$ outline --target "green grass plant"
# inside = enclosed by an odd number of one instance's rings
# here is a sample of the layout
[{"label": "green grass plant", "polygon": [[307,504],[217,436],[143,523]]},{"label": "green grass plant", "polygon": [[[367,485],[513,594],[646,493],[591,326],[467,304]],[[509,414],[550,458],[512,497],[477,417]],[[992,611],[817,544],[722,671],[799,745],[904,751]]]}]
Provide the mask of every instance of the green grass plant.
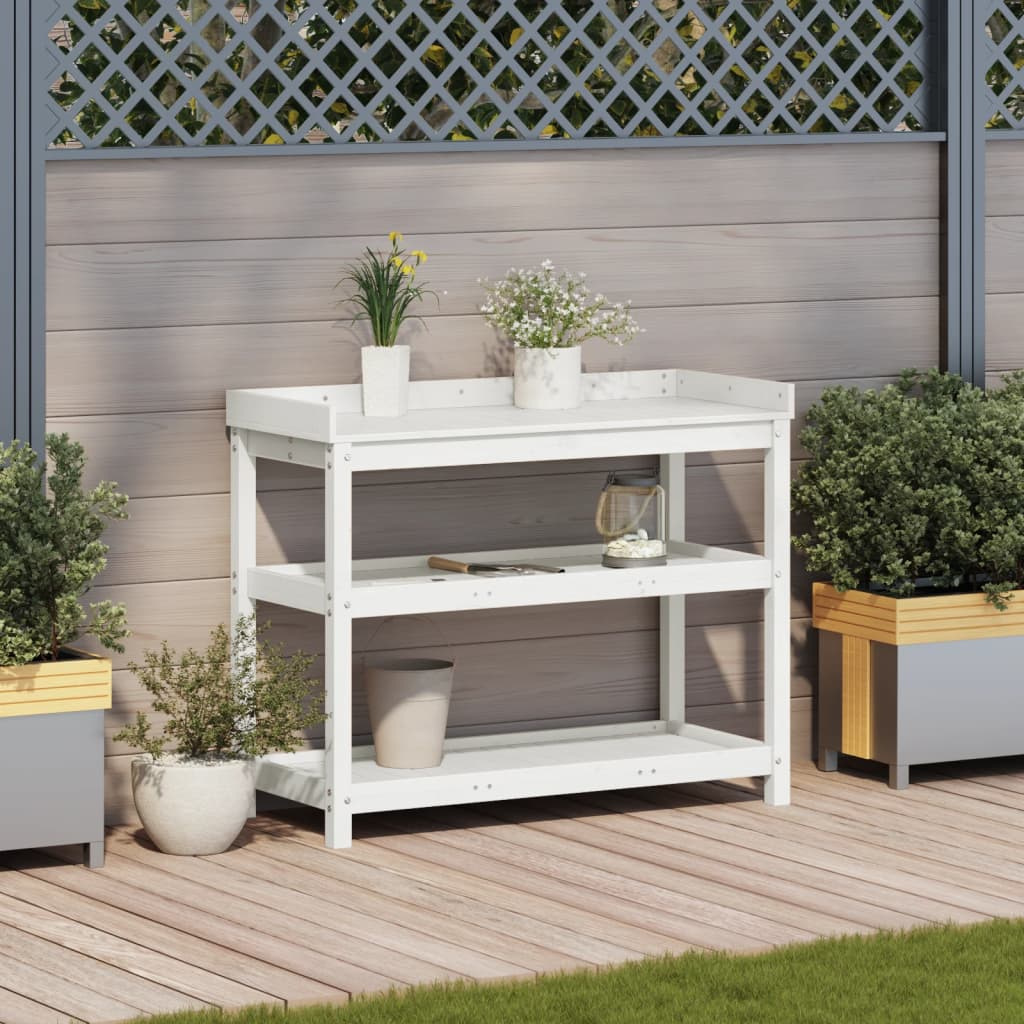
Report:
[{"label": "green grass plant", "polygon": [[357,999],[346,1006],[301,1008],[291,1011],[257,1008],[232,1015],[214,1011],[148,1018],[150,1024],[438,1024],[764,1024],[921,1024],[935,1022],[982,1024],[1024,1021],[1024,921],[996,921],[969,927],[930,927],[904,933],[846,937],[787,947],[756,956],[694,954],[632,963],[611,969],[543,977],[535,981],[478,985],[464,984],[424,987],[379,997]]}]

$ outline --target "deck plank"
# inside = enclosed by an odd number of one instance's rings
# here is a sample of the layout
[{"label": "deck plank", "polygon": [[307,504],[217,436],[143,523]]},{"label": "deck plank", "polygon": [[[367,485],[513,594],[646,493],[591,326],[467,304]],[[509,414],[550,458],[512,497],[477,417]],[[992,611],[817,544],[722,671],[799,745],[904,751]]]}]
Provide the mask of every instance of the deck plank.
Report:
[{"label": "deck plank", "polygon": [[797,875],[791,862],[762,850],[756,850],[678,828],[656,818],[650,804],[630,794],[616,792],[581,795],[568,802],[599,816],[586,818],[588,822],[627,836],[632,836],[676,850],[701,871],[712,870],[738,880],[736,884],[769,886],[782,897],[786,896],[799,905],[824,906],[850,920],[875,929],[903,929],[921,926],[930,919],[922,914],[906,913],[893,909],[884,888],[813,866],[802,865]]},{"label": "deck plank", "polygon": [[16,991],[0,986],[0,1021],[22,1024],[80,1024],[80,1021],[41,1003],[35,1001]]},{"label": "deck plank", "polygon": [[[267,993],[245,988],[210,971],[194,965],[171,954],[182,951],[171,942],[161,943],[169,948],[167,952],[152,949],[141,943],[155,940],[135,934],[132,942],[112,932],[110,924],[98,914],[97,923],[105,925],[105,929],[81,923],[22,900],[0,893],[0,923],[18,928],[68,949],[83,953],[142,979],[147,979],[182,994],[177,1009],[210,1005],[236,1008],[267,999]],[[189,952],[198,959],[203,953],[202,946]]]},{"label": "deck plank", "polygon": [[[526,941],[551,944],[557,950],[596,966],[611,964],[669,952],[684,952],[694,948],[691,944],[583,908],[565,905],[562,887],[546,885],[544,879],[502,867],[499,872],[489,859],[470,855],[454,858],[436,844],[425,843],[422,837],[396,830],[380,830],[371,836],[364,833],[346,858],[415,881],[443,887],[452,896],[454,909],[466,898],[504,912],[500,922]],[[322,846],[321,835],[307,831],[292,834],[293,841]]]},{"label": "deck plank", "polygon": [[323,846],[322,814],[308,809],[261,816],[251,821],[231,851],[214,857],[178,858],[162,856],[133,828],[110,833],[106,868],[95,872],[59,859],[61,852],[0,854],[0,982],[0,1019],[6,1024],[107,1023],[138,1015],[215,1005],[231,1010],[254,1003],[346,1002],[350,995],[450,979],[490,980],[601,966],[698,948],[748,952],[829,935],[1024,915],[1024,759],[920,768],[910,789],[896,793],[861,764],[826,775],[807,763],[795,766],[792,807],[765,807],[758,783],[740,780],[359,816],[353,849],[333,852]]},{"label": "deck plank", "polygon": [[337,856],[326,850],[315,850],[302,844],[286,844],[254,829],[247,831],[233,864],[234,870],[286,885],[288,889],[315,896],[323,902],[356,909],[437,936],[447,941],[502,958],[525,973],[573,970],[587,966],[587,961],[520,939],[514,933],[515,918],[482,901],[463,900],[467,912],[465,919],[455,914],[453,893]]},{"label": "deck plank", "polygon": [[[315,923],[305,923],[252,902],[231,897],[209,885],[198,884],[181,877],[163,878],[167,872],[147,868],[115,853],[108,853],[108,860],[116,868],[117,882],[90,881],[83,886],[99,898],[125,905],[165,923],[186,912],[195,915],[191,929],[207,938],[329,985],[350,992],[361,991],[381,991],[451,974],[438,967],[435,975],[425,966],[388,953],[380,947],[346,950],[347,960],[337,959],[309,943],[327,938]],[[363,965],[372,953],[380,958],[379,971]],[[165,892],[173,886],[174,899],[148,891],[150,885]]]},{"label": "deck plank", "polygon": [[[864,853],[871,853],[880,848],[903,869],[923,877],[949,881],[966,888],[999,896],[1007,895],[1007,881],[1018,886],[1024,881],[1021,865],[967,850],[955,844],[955,837],[950,836],[948,841],[924,840],[921,836],[877,824],[871,816],[864,816],[839,796],[801,793],[799,806],[790,807],[786,812],[787,817],[812,829],[826,828],[836,836],[844,836],[864,844]],[[714,793],[708,790],[706,803],[715,803]]]},{"label": "deck plank", "polygon": [[[504,876],[514,869],[525,885],[557,889],[566,902],[616,920],[646,921],[648,926],[705,949],[725,949],[762,950],[778,944],[806,939],[808,934],[780,927],[761,929],[746,915],[649,885],[569,861],[563,857],[527,850],[485,834],[483,828],[437,828],[429,818],[403,814],[421,834],[411,837],[425,855],[443,858],[449,863],[464,864],[467,854],[499,866]],[[406,836],[393,836],[386,843],[408,845]],[[429,845],[440,849],[428,853]]]},{"label": "deck plank", "polygon": [[[290,1005],[313,1001],[346,1001],[349,994],[281,969],[277,964],[249,956],[219,942],[206,940],[198,915],[184,915],[179,907],[172,925],[125,909],[126,901],[97,896],[88,883],[80,880],[82,869],[69,865],[49,864],[40,870],[38,860],[27,858],[12,862],[21,870],[0,872],[0,891],[85,924],[152,950],[162,950],[191,964],[198,964],[223,978],[218,1005],[235,1009],[258,1003],[273,1002]],[[145,911],[128,900],[126,905]]]},{"label": "deck plank", "polygon": [[[526,973],[515,965],[464,946],[456,946],[408,926],[401,927],[349,906],[324,916],[322,900],[291,888],[281,871],[273,883],[236,869],[239,858],[245,859],[245,850],[237,849],[206,858],[182,857],[167,858],[149,845],[117,831],[107,839],[108,856],[122,857],[207,887],[224,896],[237,898],[240,916],[248,911],[243,902],[250,902],[267,911],[277,911],[298,922],[299,944],[311,943],[311,949],[332,951],[345,948],[348,959],[354,957],[365,966],[375,963],[377,969],[411,983],[436,979],[440,969],[449,980],[466,977],[482,980],[520,976]],[[283,939],[292,932],[278,931]]]},{"label": "deck plank", "polygon": [[[822,935],[869,933],[881,927],[907,927],[920,921],[903,915],[888,917],[888,926],[862,920],[863,905],[843,900],[834,892],[827,893],[764,873],[760,868],[738,868],[723,858],[702,857],[691,849],[681,849],[668,843],[672,834],[653,826],[654,836],[640,828],[630,828],[628,815],[602,815],[594,809],[568,799],[554,799],[538,804],[536,817],[522,818],[523,826],[554,835],[562,835],[585,847],[592,847],[616,854],[624,869],[653,880],[652,870],[665,869],[685,882],[686,887],[708,897]],[[626,818],[626,828],[615,828],[621,818]],[[500,805],[490,812],[500,813]]]},{"label": "deck plank", "polygon": [[[559,858],[593,873],[593,881],[605,891],[635,892],[637,899],[660,902],[668,909],[676,910],[675,898],[684,897],[680,907],[688,913],[706,913],[708,903],[715,907],[714,923],[727,924],[758,940],[773,941],[777,933],[781,941],[802,941],[816,937],[861,931],[857,925],[827,914],[798,909],[750,890],[739,890],[711,879],[693,875],[681,857],[668,864],[655,853],[638,849],[644,842],[629,838],[618,844],[614,838],[593,830],[571,816],[556,821],[534,820],[533,809],[509,808],[499,803],[485,805],[479,814],[471,809],[458,814],[457,823],[523,848],[539,856]],[[718,914],[738,911],[723,920]]]},{"label": "deck plank", "polygon": [[46,970],[64,980],[69,980],[97,992],[114,992],[119,999],[147,1014],[171,1013],[184,1009],[202,1009],[210,1007],[209,1003],[187,997],[181,992],[137,975],[131,971],[110,965],[102,960],[35,935],[21,927],[0,927],[0,956],[32,966],[45,965]]},{"label": "deck plank", "polygon": [[[679,801],[686,798],[674,790],[660,791],[642,791],[656,808],[668,809],[664,816],[655,818],[673,826],[707,835],[787,860],[796,875],[805,865],[819,868],[886,888],[890,906],[905,913],[922,915],[929,921],[952,921],[965,924],[990,919],[993,915],[941,900],[929,882],[909,875],[886,864],[881,855],[865,857],[863,851],[844,839],[834,839],[827,834],[827,820],[821,819],[818,828],[797,823],[785,808],[776,808],[776,818],[763,818],[745,804],[722,806],[710,803],[690,803],[683,814],[679,813]],[[751,800],[751,808],[759,806]]]},{"label": "deck plank", "polygon": [[[874,786],[867,780],[840,776],[834,780],[819,778],[804,773],[794,773],[793,787],[807,791],[809,797],[825,795],[845,805],[851,815],[861,815],[889,828],[927,840],[951,842],[973,852],[1006,861],[1011,864],[1024,865],[1024,829],[1013,829],[975,817],[967,811],[934,806],[923,794],[904,790],[894,797],[885,786]],[[894,806],[893,799],[901,800]]]},{"label": "deck plank", "polygon": [[[142,1015],[141,1008],[102,993],[71,979],[30,964],[4,957],[0,959],[0,986],[14,990],[30,999],[89,1024],[100,1024],[134,1018]],[[53,965],[59,971],[59,965]]]}]

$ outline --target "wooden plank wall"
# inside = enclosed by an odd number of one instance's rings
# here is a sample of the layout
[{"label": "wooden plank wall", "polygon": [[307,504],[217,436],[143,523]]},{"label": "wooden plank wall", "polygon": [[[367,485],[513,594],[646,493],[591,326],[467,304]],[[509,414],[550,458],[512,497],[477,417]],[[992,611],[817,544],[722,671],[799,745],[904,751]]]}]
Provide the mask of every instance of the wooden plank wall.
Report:
[{"label": "wooden plank wall", "polygon": [[[423,276],[441,297],[413,338],[416,379],[504,373],[510,356],[477,317],[478,279],[545,259],[589,273],[594,288],[633,302],[647,333],[627,350],[589,343],[584,354],[587,369],[683,367],[796,380],[803,408],[831,381],[885,381],[903,367],[937,361],[938,149],[926,143],[547,153],[315,156],[55,163],[49,166],[49,425],[87,443],[92,477],[116,478],[131,497],[131,520],[110,530],[111,560],[95,596],[126,601],[133,630],[129,658],[166,637],[174,645],[199,644],[228,610],[228,460],[222,421],[225,388],[357,381],[357,339],[338,319],[336,282],[346,261],[394,228],[431,255]],[[459,671],[452,725],[471,730],[538,722],[612,721],[650,715],[657,700],[657,609],[653,600],[448,616],[441,625],[458,647]],[[365,556],[592,540],[592,509],[609,463],[576,463],[367,475],[357,486],[356,553]],[[756,735],[760,727],[760,596],[752,594],[689,601],[690,718]],[[758,455],[694,458],[689,480],[689,535],[702,542],[756,546],[762,535]],[[322,548],[320,479],[284,466],[262,477],[260,555],[266,559],[316,559]],[[809,754],[814,667],[806,580],[795,584],[793,714],[796,753]],[[109,819],[119,822],[132,814],[125,779],[130,750],[109,740]],[[147,701],[119,657],[110,736]],[[318,621],[279,610],[272,617],[288,641],[320,651]],[[393,624],[380,634],[377,648],[436,643],[426,624]],[[362,694],[356,697],[356,732],[367,731]],[[356,643],[366,648],[374,622],[360,625]]]},{"label": "wooden plank wall", "polygon": [[1024,368],[1024,234],[1024,141],[998,141],[987,143],[986,227],[987,328],[986,333],[986,374],[989,385],[998,385],[1001,374]]}]

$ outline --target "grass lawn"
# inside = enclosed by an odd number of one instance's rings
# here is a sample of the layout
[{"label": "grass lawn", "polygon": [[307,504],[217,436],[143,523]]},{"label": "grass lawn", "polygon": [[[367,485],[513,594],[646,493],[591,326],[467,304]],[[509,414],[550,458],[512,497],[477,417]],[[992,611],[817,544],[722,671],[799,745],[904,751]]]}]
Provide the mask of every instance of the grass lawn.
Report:
[{"label": "grass lawn", "polygon": [[1024,1022],[1024,921],[997,921],[967,928],[937,927],[901,934],[844,938],[788,947],[759,956],[690,955],[641,962],[603,971],[549,976],[536,981],[481,985],[451,985],[416,989],[400,994],[356,1000],[347,1006],[302,1008],[287,1012],[256,1009],[232,1015],[210,1012],[148,1018],[149,1024],[250,1024],[392,1024],[588,1024],[607,1021],[628,1024],[804,1024],[903,1024]]}]

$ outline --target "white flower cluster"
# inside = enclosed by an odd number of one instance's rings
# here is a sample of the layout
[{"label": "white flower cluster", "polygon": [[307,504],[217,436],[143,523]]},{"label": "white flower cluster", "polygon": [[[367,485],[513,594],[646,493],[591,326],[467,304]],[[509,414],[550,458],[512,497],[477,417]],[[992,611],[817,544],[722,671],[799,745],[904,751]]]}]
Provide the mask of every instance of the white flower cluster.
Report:
[{"label": "white flower cluster", "polygon": [[495,282],[479,279],[488,296],[479,309],[487,322],[519,347],[540,348],[576,347],[589,338],[602,338],[615,345],[624,345],[642,331],[630,313],[630,303],[608,304],[606,297],[600,293],[592,295],[585,283],[586,275],[558,272],[551,260],[544,260],[539,268],[521,269],[511,268],[502,280]]}]

